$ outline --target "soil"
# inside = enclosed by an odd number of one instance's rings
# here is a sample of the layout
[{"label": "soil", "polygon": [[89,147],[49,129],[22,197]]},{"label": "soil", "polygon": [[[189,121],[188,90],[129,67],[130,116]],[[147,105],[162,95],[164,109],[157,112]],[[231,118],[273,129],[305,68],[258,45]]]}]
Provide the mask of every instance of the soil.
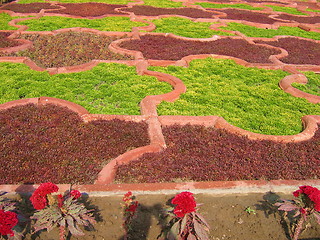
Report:
[{"label": "soil", "polygon": [[25,34],[20,37],[24,38],[33,42],[33,47],[26,50],[11,54],[11,56],[23,56],[31,58],[38,66],[46,68],[60,67],[77,65],[89,62],[96,59],[101,60],[129,60],[133,58],[131,56],[118,54],[111,52],[108,48],[111,42],[121,38],[116,36],[108,36],[82,32],[73,32],[69,32],[61,33],[54,35],[30,34]]},{"label": "soil", "polygon": [[282,21],[280,20],[275,20],[269,17],[269,14],[262,13],[250,11],[249,10],[231,9],[216,9],[216,11],[224,12],[228,15],[224,17],[219,17],[223,19],[242,20],[256,23],[267,24],[273,24],[276,22]]},{"label": "soil", "polygon": [[0,8],[2,10],[8,10],[19,13],[38,13],[43,9],[57,9],[61,7],[57,6],[54,6],[49,3],[33,3],[23,4],[13,3],[11,4],[7,4]]},{"label": "soil", "polygon": [[89,3],[59,3],[59,5],[64,7],[66,9],[56,10],[50,11],[50,13],[69,14],[69,15],[85,17],[96,17],[108,14],[124,15],[128,15],[114,10],[117,8],[125,7],[127,5],[119,5],[111,4],[97,3],[91,2]]},{"label": "soil", "polygon": [[288,53],[289,55],[286,57],[280,59],[282,62],[290,64],[305,64],[320,65],[320,44],[315,42],[302,39],[293,38],[287,37],[289,38],[281,38],[276,41],[256,41],[254,42],[261,43],[262,43],[285,49]]},{"label": "soil", "polygon": [[316,24],[320,22],[320,17],[318,16],[298,16],[286,14],[280,14],[280,15],[276,17],[278,19],[294,21],[299,23],[312,24]]},{"label": "soil", "polygon": [[244,136],[238,136],[223,130],[201,126],[194,126],[188,125],[184,126],[175,125],[163,128],[163,132],[167,147],[162,153],[148,153],[139,158],[139,159],[118,167],[115,180],[122,183],[166,182],[187,181],[225,181],[248,180],[267,180],[290,179],[300,180],[305,179],[320,179],[320,158],[319,154],[320,130],[318,130],[313,138],[309,140],[296,143],[279,143],[271,141],[251,140]]},{"label": "soil", "polygon": [[[246,240],[250,239],[259,240],[289,240],[288,233],[288,221],[276,209],[273,205],[279,198],[292,199],[293,195],[286,195],[268,192],[264,194],[245,194],[219,195],[206,193],[194,195],[197,203],[201,204],[198,211],[205,219],[209,224],[211,228],[209,236],[211,240]],[[98,210],[97,222],[94,226],[95,230],[89,231],[85,231],[85,236],[79,237],[72,237],[68,240],[123,240],[124,233],[122,229],[123,217],[121,203],[123,195],[119,196],[91,197],[89,199],[91,208]],[[161,218],[165,209],[168,208],[168,204],[175,195],[158,194],[153,195],[136,195],[136,199],[140,204],[138,208],[137,217],[133,223],[133,229],[128,239],[133,240],[155,240],[160,233],[163,226],[167,223],[168,219]],[[315,224],[312,220],[312,225],[305,228],[300,237],[305,240],[319,240],[320,230],[320,225]],[[50,232],[43,232],[36,238],[31,238],[28,234],[26,239],[43,240],[49,240],[58,239],[58,232],[56,229]],[[255,211],[251,213],[245,211],[249,207]]]},{"label": "soil", "polygon": [[143,35],[140,40],[134,40],[126,41],[120,44],[120,47],[128,49],[142,52],[146,59],[167,60],[178,60],[188,55],[207,54],[216,54],[236,57],[252,63],[270,63],[269,56],[272,55],[279,54],[280,50],[271,49],[261,46],[250,44],[246,41],[241,39],[224,38],[213,41],[207,41],[203,42],[201,41],[177,39],[178,38],[150,35]]},{"label": "soil", "polygon": [[28,104],[0,111],[0,154],[1,158],[0,175],[0,184],[37,183],[51,181],[57,184],[70,183],[74,183],[84,184],[93,183],[96,179],[98,174],[109,161],[129,150],[149,144],[149,140],[146,123],[139,123],[116,120],[100,120],[84,123],[78,114],[66,108],[49,104],[37,106],[32,104]]},{"label": "soil", "polygon": [[177,15],[184,16],[192,18],[212,18],[215,13],[194,8],[160,8],[149,6],[140,6],[136,5],[131,8],[124,8],[120,9],[121,11],[128,12],[132,12],[136,15],[150,16],[169,15]]}]

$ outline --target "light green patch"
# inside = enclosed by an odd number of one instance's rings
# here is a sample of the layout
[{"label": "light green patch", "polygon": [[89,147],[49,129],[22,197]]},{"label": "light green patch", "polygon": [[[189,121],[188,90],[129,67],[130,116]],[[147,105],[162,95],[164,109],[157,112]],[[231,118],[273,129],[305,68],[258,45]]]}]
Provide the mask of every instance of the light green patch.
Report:
[{"label": "light green patch", "polygon": [[308,15],[304,13],[299,11],[295,8],[291,7],[284,7],[272,5],[264,5],[271,8],[272,8],[273,11],[286,13],[296,15]]},{"label": "light green patch", "polygon": [[184,7],[182,3],[183,2],[175,2],[168,0],[144,0],[144,5],[153,6],[153,7],[166,8],[175,8]]},{"label": "light green patch", "polygon": [[304,92],[311,94],[320,96],[320,74],[318,73],[319,74],[312,72],[304,72],[305,75],[308,79],[308,83],[306,84],[293,83],[292,86]]},{"label": "light green patch", "polygon": [[8,14],[6,13],[0,13],[0,30],[14,30],[18,29],[14,27],[9,25],[8,23],[12,20],[15,19]]},{"label": "light green patch", "polygon": [[281,26],[277,29],[269,29],[259,28],[239,23],[230,22],[227,27],[220,27],[220,29],[230,30],[233,31],[238,31],[249,37],[254,37],[271,38],[275,36],[280,36],[284,35],[289,36],[295,36],[307,38],[311,39],[320,40],[320,32],[305,31],[297,27],[291,27]]},{"label": "light green patch", "polygon": [[113,63],[102,63],[88,71],[66,74],[50,75],[46,72],[40,72],[32,70],[23,64],[1,62],[0,65],[0,103],[4,103],[10,101],[25,98],[30,98],[44,96],[59,98],[76,103],[86,108],[90,113],[105,114],[140,115],[140,109],[139,104],[142,99],[148,95],[152,95],[163,94],[171,91],[172,87],[168,84],[164,82],[160,82],[154,77],[137,75],[135,67],[130,67],[126,65]]},{"label": "light green patch", "polygon": [[306,11],[313,12],[320,12],[320,10],[307,8]]},{"label": "light green patch", "polygon": [[154,32],[167,33],[172,33],[176,35],[185,37],[194,38],[208,38],[213,36],[214,35],[230,36],[232,34],[221,31],[216,31],[209,28],[214,23],[206,22],[193,22],[192,20],[179,17],[167,17],[169,18],[165,18],[157,19],[152,21],[156,26],[156,30],[155,28]]},{"label": "light green patch", "polygon": [[193,60],[188,68],[174,66],[162,67],[151,67],[152,70],[163,72],[173,75],[181,79],[185,84],[188,91],[173,103],[163,102],[158,106],[158,113],[161,115],[182,115],[201,116],[212,115],[221,116],[226,119],[229,123],[236,126],[256,133],[276,135],[289,135],[296,134],[302,131],[301,117],[307,115],[320,115],[320,104],[312,104],[301,98],[296,98],[281,90],[278,86],[279,81],[289,73],[279,70],[269,70],[254,68],[247,68],[237,64],[231,60],[227,60],[207,58],[200,60]]},{"label": "light green patch", "polygon": [[239,9],[254,10],[263,10],[263,8],[261,7],[254,7],[250,5],[246,4],[222,4],[203,2],[197,2],[196,5],[202,6],[204,8],[219,8],[217,9],[226,8],[235,8]]},{"label": "light green patch", "polygon": [[29,26],[28,31],[50,31],[65,28],[79,27],[96,29],[102,31],[112,31],[127,32],[131,32],[133,27],[144,26],[148,25],[146,23],[136,22],[130,21],[130,17],[109,17],[98,19],[86,19],[72,18],[52,16],[45,16],[38,19],[34,19],[21,21],[19,24]]}]

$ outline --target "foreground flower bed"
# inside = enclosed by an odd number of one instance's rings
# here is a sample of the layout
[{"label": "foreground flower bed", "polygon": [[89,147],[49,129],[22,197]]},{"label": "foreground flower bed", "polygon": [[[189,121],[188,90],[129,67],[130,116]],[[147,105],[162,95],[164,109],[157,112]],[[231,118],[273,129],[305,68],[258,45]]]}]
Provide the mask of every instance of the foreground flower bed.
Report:
[{"label": "foreground flower bed", "polygon": [[79,115],[65,108],[49,104],[38,106],[30,104],[21,106],[14,107],[7,110],[0,111],[0,152],[1,156],[0,177],[0,184],[37,183],[45,181],[53,181],[56,183],[73,183],[84,184],[93,183],[101,169],[112,159],[129,150],[135,148],[149,144],[149,140],[147,132],[147,125],[144,123],[138,123],[116,120],[104,121],[100,120],[87,123],[83,122]]},{"label": "foreground flower bed", "polygon": [[[243,195],[239,194],[227,195],[205,193],[193,195],[197,203],[201,204],[198,208],[197,212],[204,218],[210,227],[209,239],[235,239],[239,240],[254,239],[286,240],[290,239],[291,232],[290,227],[291,222],[282,213],[274,203],[280,203],[282,199],[293,199],[292,194],[273,193],[269,192],[267,193],[251,194]],[[166,218],[164,213],[167,211],[169,206],[174,208],[173,212],[179,221],[180,209],[182,206],[186,215],[195,210],[192,201],[189,209],[186,201],[178,201],[177,196],[181,196],[181,194],[134,194],[139,205],[135,205],[136,201],[133,202],[135,216],[130,223],[131,229],[129,237],[126,239],[137,240],[145,239],[151,240],[155,240],[159,234],[169,223],[170,218]],[[80,205],[83,201],[85,208],[91,211],[96,221],[92,228],[81,228],[84,232],[84,236],[72,236],[68,239],[72,240],[117,239],[122,239],[126,236],[124,230],[121,226],[126,218],[125,210],[121,204],[125,199],[122,195],[118,195],[99,197],[88,197],[84,194],[79,198],[79,192],[72,190],[71,194]],[[43,230],[35,234],[31,238],[31,232],[27,230],[25,235],[25,239],[37,239],[41,240],[58,239],[59,233],[59,227],[55,227],[49,232]],[[300,239],[318,239],[320,232],[320,228],[314,219],[310,219],[308,227],[303,227],[304,231],[300,235]],[[30,202],[30,196],[22,196],[25,202]],[[32,210],[32,204],[27,209],[23,209],[21,213]],[[36,211],[35,216],[38,216],[42,209]],[[54,198],[60,196],[53,193]],[[36,195],[40,189],[35,191]],[[48,206],[44,210],[52,207]],[[12,230],[17,230],[16,226]],[[63,203],[67,203],[66,199]]]},{"label": "foreground flower bed", "polygon": [[206,128],[202,126],[192,126],[188,125],[184,126],[175,125],[163,128],[163,131],[167,145],[167,149],[160,153],[152,153],[144,154],[141,158],[126,165],[119,166],[116,176],[116,181],[124,183],[145,182],[192,181],[224,181],[247,180],[267,180],[290,179],[300,180],[305,179],[318,179],[320,176],[320,164],[319,147],[320,131],[318,130],[313,138],[307,141],[296,143],[278,143],[270,141],[258,141],[250,140],[243,136],[238,136],[225,131],[212,128]]}]

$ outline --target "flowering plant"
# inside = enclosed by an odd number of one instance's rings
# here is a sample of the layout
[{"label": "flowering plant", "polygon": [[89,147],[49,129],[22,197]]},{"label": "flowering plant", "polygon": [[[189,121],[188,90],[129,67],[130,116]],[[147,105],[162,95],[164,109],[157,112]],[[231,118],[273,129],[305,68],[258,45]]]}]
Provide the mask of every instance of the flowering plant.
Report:
[{"label": "flowering plant", "polygon": [[139,204],[138,201],[135,201],[135,196],[133,196],[131,190],[124,195],[123,199],[124,215],[124,221],[123,225],[125,232],[124,240],[125,239],[127,239],[129,234],[129,232],[132,228],[132,222],[133,220],[136,216],[136,211]]},{"label": "flowering plant", "polygon": [[278,206],[278,210],[281,210],[287,212],[294,212],[294,218],[298,218],[296,227],[294,232],[292,236],[291,236],[293,240],[297,240],[302,229],[304,222],[308,220],[309,216],[314,216],[318,224],[320,224],[320,190],[314,187],[308,186],[300,186],[298,190],[292,193],[298,199],[290,200],[282,200],[282,202],[275,203],[276,206]]},{"label": "flowering plant", "polygon": [[62,194],[56,195],[52,195],[52,193],[57,192],[58,188],[54,183],[49,182],[42,184],[35,190],[30,199],[36,211],[31,218],[35,220],[34,228],[34,232],[37,232],[46,228],[48,232],[54,227],[59,227],[60,240],[64,240],[67,234],[66,230],[67,228],[72,235],[80,236],[84,234],[79,227],[79,225],[88,226],[93,224],[96,222],[92,216],[91,211],[87,210],[84,205],[78,202],[78,200],[81,194],[78,190],[73,190],[66,192],[63,196]]},{"label": "flowering plant", "polygon": [[174,217],[170,220],[169,225],[170,230],[165,234],[168,240],[174,240],[207,240],[209,239],[208,235],[209,227],[208,223],[205,220],[197,211],[197,204],[191,192],[182,192],[176,195],[172,200],[171,203],[175,205],[174,209],[168,212]]},{"label": "flowering plant", "polygon": [[15,227],[17,226],[18,222],[18,215],[14,212],[15,208],[15,203],[11,200],[2,196],[6,194],[2,191],[0,194],[0,239],[1,239],[5,236],[9,239],[20,239],[21,235],[21,234],[16,231]]}]

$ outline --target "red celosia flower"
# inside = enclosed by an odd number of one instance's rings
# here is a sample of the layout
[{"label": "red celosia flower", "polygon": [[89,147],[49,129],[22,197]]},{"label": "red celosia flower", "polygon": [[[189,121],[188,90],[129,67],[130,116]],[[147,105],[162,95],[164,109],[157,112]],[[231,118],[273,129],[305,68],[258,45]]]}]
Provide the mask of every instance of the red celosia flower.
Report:
[{"label": "red celosia flower", "polygon": [[7,235],[14,236],[14,231],[13,233],[12,229],[18,222],[17,214],[13,212],[7,211],[6,213],[5,211],[1,209],[0,212],[0,234],[3,235]]},{"label": "red celosia flower", "polygon": [[81,193],[77,190],[72,190],[70,193],[71,196],[75,199],[77,199],[81,197]]},{"label": "red celosia flower", "polygon": [[125,211],[135,213],[138,206],[138,202],[136,201],[132,203],[129,207],[125,209]]},{"label": "red celosia flower", "polygon": [[176,216],[181,218],[185,216],[185,214],[193,212],[196,210],[196,203],[192,193],[188,192],[182,192],[174,197],[171,202],[171,203],[176,205],[174,211],[174,213]]},{"label": "red celosia flower", "polygon": [[132,193],[133,192],[129,191],[124,195],[123,200],[125,202],[133,200],[132,199]]},{"label": "red celosia flower", "polygon": [[36,191],[41,192],[42,195],[45,195],[56,192],[59,190],[58,186],[50,182],[46,182],[48,183],[44,183],[40,185]]},{"label": "red celosia flower", "polygon": [[310,186],[300,186],[298,191],[293,192],[293,194],[295,197],[299,197],[302,194],[306,195],[314,204],[314,206],[313,206],[316,211],[320,211],[320,190],[317,189],[317,188]]},{"label": "red celosia flower", "polygon": [[31,201],[35,209],[40,210],[46,207],[47,205],[47,200],[46,195],[58,191],[58,187],[54,184],[50,182],[46,183],[44,183],[39,186],[34,192],[30,198]]},{"label": "red celosia flower", "polygon": [[47,205],[47,201],[46,196],[43,196],[34,192],[30,198],[30,202],[31,201],[34,208],[38,210],[40,210],[46,207]]}]

